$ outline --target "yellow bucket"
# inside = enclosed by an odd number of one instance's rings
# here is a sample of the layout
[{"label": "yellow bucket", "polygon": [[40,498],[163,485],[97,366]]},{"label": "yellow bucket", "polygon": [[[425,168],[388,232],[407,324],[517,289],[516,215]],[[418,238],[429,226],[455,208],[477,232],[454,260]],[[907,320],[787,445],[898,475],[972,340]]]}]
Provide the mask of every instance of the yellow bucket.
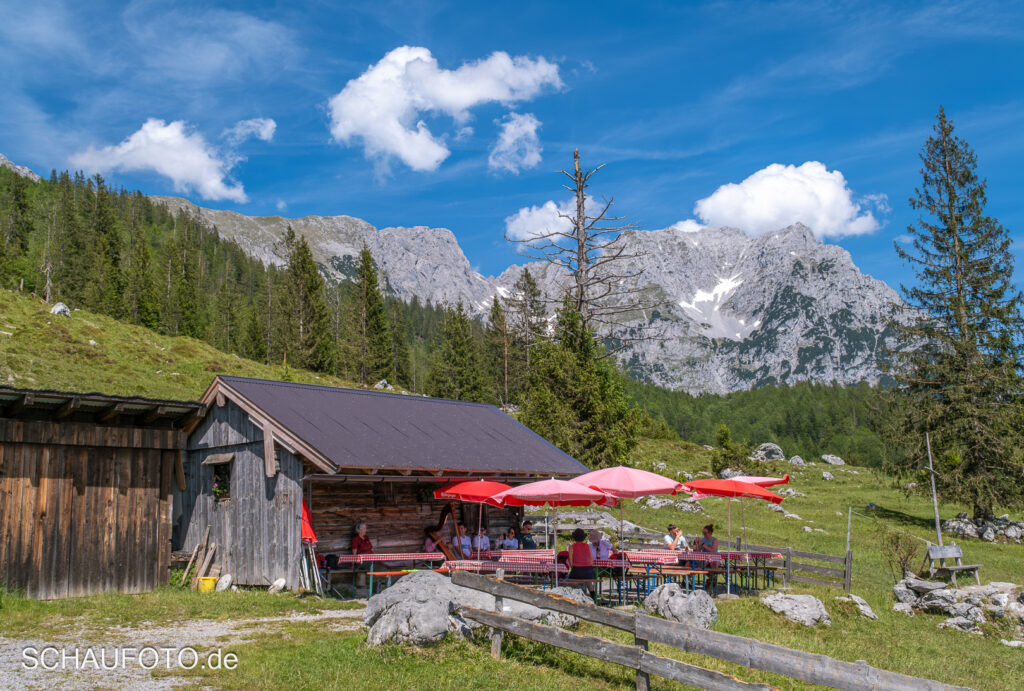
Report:
[{"label": "yellow bucket", "polygon": [[198,592],[203,593],[209,593],[214,592],[218,579],[214,577],[200,577],[198,580]]}]

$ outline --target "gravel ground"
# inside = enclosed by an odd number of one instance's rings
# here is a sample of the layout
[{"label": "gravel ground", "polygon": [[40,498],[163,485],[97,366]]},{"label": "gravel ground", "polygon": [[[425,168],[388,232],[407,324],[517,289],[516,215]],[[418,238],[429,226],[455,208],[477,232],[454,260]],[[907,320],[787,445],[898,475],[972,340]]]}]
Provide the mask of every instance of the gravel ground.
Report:
[{"label": "gravel ground", "polygon": [[[216,621],[197,619],[169,625],[130,628],[112,627],[101,634],[80,632],[62,636],[59,640],[17,639],[0,636],[0,689],[23,689],[37,691],[91,691],[95,689],[165,690],[176,688],[187,680],[175,676],[154,676],[148,666],[156,664],[155,670],[166,670],[169,657],[171,669],[178,668],[179,655],[186,666],[193,664],[193,654],[187,651],[179,652],[183,646],[200,649],[198,664],[206,664],[208,652],[219,648],[227,655],[233,646],[250,640],[255,626],[278,623],[325,622],[334,631],[355,630],[361,627],[363,609],[351,609],[290,616]],[[126,653],[127,660],[118,657],[114,649],[134,648],[138,651],[145,647],[157,649],[142,653],[141,663],[131,658],[141,653]]]}]

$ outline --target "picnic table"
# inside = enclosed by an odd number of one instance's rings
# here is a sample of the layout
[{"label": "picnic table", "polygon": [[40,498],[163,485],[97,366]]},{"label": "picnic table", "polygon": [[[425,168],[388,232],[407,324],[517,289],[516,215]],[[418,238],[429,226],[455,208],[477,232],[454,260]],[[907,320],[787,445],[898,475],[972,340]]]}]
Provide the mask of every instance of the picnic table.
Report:
[{"label": "picnic table", "polygon": [[409,570],[376,572],[375,565],[381,562],[396,563],[407,562],[413,564],[420,562],[428,562],[432,567],[434,562],[446,560],[444,554],[440,552],[421,552],[419,553],[375,553],[359,555],[339,555],[339,563],[343,563],[340,556],[351,556],[354,561],[346,560],[346,563],[369,564],[369,592],[372,597],[374,579],[375,575],[379,577],[384,576],[390,578],[395,575],[407,573]]}]

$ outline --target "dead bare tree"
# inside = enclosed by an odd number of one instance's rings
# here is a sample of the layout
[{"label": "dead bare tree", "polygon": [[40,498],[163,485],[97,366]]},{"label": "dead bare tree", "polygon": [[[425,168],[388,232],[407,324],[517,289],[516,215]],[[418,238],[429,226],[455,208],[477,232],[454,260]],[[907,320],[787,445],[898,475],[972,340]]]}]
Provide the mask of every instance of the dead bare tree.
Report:
[{"label": "dead bare tree", "polygon": [[[559,212],[558,216],[567,224],[545,229],[541,234],[522,239],[506,237],[508,241],[523,244],[526,248],[523,255],[561,267],[570,277],[568,291],[586,326],[601,338],[618,342],[614,352],[632,343],[657,337],[642,326],[632,329],[636,335],[623,335],[621,328],[626,314],[639,312],[641,316],[662,303],[645,303],[639,296],[643,290],[638,281],[644,270],[639,264],[644,255],[629,248],[626,243],[627,232],[640,229],[635,223],[624,223],[625,217],[611,215],[614,197],[589,205],[590,198],[587,192],[591,179],[605,164],[587,170],[581,169],[579,149],[574,151],[574,166],[572,171],[557,171],[572,182],[562,186],[574,194],[575,214]],[[562,296],[547,295],[546,301],[560,303]]]}]

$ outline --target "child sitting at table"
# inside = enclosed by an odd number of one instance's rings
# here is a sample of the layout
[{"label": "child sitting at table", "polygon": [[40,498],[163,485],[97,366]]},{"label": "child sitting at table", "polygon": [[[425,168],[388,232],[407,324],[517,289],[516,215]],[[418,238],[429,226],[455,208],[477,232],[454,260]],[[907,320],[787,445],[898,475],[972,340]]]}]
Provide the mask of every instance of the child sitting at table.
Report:
[{"label": "child sitting at table", "polygon": [[581,528],[576,528],[572,534],[573,543],[569,546],[567,563],[569,567],[568,579],[590,580],[595,578],[595,572],[593,554],[590,544],[585,542],[587,535]]},{"label": "child sitting at table", "polygon": [[499,542],[499,548],[503,550],[514,550],[519,548],[519,543],[514,526],[510,527],[508,531]]}]

